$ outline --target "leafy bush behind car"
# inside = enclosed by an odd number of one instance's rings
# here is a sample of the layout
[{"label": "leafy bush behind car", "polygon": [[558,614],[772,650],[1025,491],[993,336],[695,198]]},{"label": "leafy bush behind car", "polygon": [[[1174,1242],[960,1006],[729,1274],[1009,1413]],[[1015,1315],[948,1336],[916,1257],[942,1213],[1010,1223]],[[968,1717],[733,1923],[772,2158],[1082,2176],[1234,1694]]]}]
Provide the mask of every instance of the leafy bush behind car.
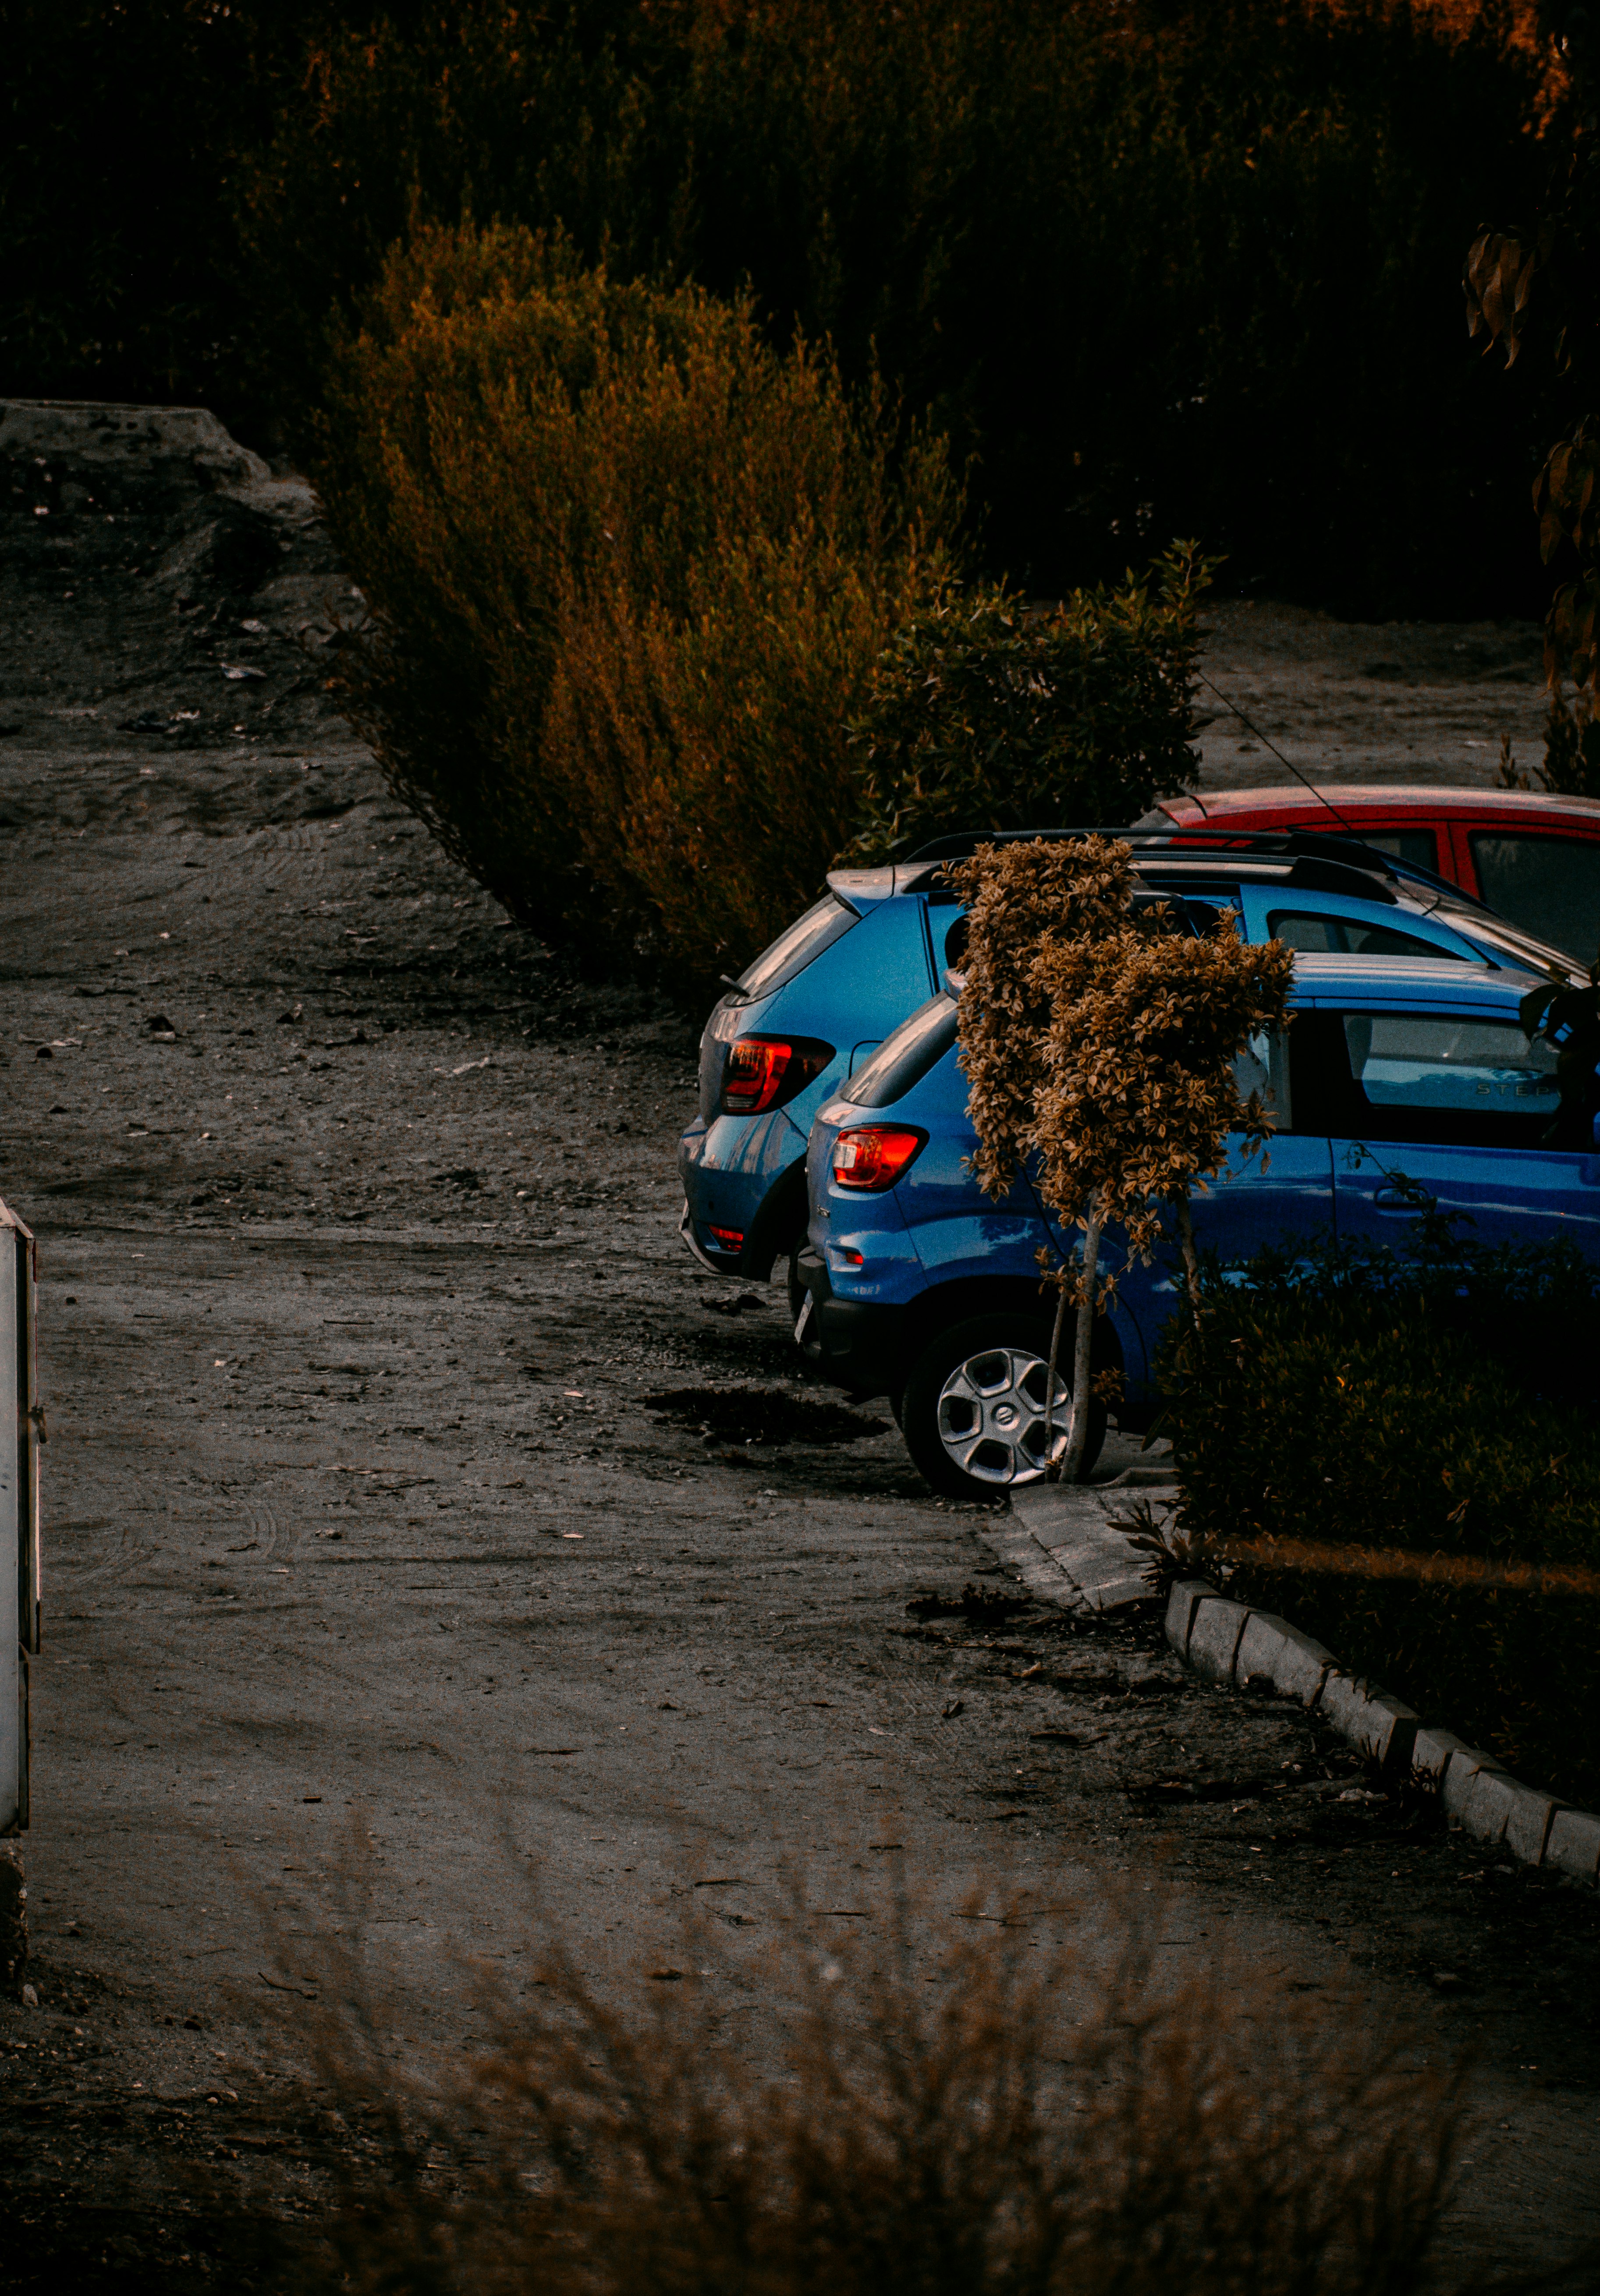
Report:
[{"label": "leafy bush behind car", "polygon": [[396,789],[514,916],[549,934],[640,947],[694,992],[741,965],[811,898],[850,826],[853,772],[839,728],[891,633],[948,578],[957,497],[939,442],[898,430],[874,391],[848,392],[831,355],[800,343],[780,355],[758,332],[749,302],[722,303],[693,288],[661,289],[584,266],[564,240],[499,227],[421,230],[390,255],[359,319],[340,337],[316,439],[315,473],[338,539],[373,611],[373,636],[352,653],[350,704]]},{"label": "leafy bush behind car", "polygon": [[1193,785],[1200,761],[1190,742],[1194,665],[1201,649],[1194,611],[1210,570],[1194,545],[1184,545],[1160,557],[1143,580],[1129,570],[1122,586],[1079,588],[1054,605],[1034,607],[1000,588],[941,594],[896,633],[871,675],[866,707],[849,729],[861,762],[860,824],[847,859],[867,864],[903,856],[921,842],[953,832],[1133,822],[1160,795]]},{"label": "leafy bush behind car", "polygon": [[[1207,1270],[1198,1326],[1172,1323],[1164,1343],[1162,1374],[1186,1497],[1185,1528],[1204,1550],[1227,1541],[1285,1538],[1496,1561],[1575,1564],[1600,1573],[1600,1272],[1567,1245],[1495,1249],[1448,1245],[1410,1264],[1381,1249],[1261,1254],[1241,1268]],[[1228,1592],[1283,1614],[1436,1720],[1490,1750],[1530,1781],[1579,1801],[1600,1802],[1600,1749],[1573,1724],[1600,1706],[1600,1596],[1507,1587],[1429,1583],[1273,1565],[1254,1558],[1236,1563]]]}]

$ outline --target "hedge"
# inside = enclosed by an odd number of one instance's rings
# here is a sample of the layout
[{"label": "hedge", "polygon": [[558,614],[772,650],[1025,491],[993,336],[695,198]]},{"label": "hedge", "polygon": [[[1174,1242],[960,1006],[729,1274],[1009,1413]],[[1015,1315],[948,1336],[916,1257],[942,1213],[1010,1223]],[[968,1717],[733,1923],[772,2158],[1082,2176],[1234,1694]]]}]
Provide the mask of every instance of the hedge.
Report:
[{"label": "hedge", "polygon": [[[1412,1265],[1385,1250],[1266,1254],[1241,1267],[1207,1269],[1198,1328],[1174,1318],[1161,1350],[1170,1429],[1185,1494],[1185,1527],[1204,1549],[1232,1540],[1299,1539],[1506,1562],[1564,1563],[1600,1575],[1600,1423],[1596,1412],[1600,1273],[1566,1245],[1519,1250],[1454,1249]],[[1600,1707],[1600,1595],[1428,1583],[1277,1565],[1254,1557],[1229,1570],[1229,1593],[1283,1614],[1433,1719],[1493,1751],[1530,1783],[1600,1807],[1600,1751],[1591,1724]]]}]

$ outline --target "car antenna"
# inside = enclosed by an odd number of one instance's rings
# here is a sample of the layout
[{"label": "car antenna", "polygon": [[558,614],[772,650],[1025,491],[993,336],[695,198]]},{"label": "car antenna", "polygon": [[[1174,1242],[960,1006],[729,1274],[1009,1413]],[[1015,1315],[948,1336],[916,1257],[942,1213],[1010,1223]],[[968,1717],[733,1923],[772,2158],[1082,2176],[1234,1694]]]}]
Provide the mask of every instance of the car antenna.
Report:
[{"label": "car antenna", "polygon": [[1196,670],[1193,673],[1198,682],[1206,686],[1234,713],[1252,734],[1279,759],[1324,807],[1348,834],[1358,838],[1359,834],[1326,797],[1253,723],[1240,708],[1209,678]]}]

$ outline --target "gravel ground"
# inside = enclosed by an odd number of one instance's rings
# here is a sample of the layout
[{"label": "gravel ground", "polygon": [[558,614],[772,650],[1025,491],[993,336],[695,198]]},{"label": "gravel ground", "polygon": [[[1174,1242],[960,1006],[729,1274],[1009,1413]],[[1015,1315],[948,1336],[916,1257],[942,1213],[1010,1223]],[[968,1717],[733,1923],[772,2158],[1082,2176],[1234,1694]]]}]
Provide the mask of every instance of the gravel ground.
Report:
[{"label": "gravel ground", "polygon": [[[767,1982],[751,1956],[794,1865],[814,1873],[819,1931],[873,1906],[876,1873],[897,1857],[937,1908],[1014,1886],[1044,1927],[1151,1898],[1176,1970],[1199,1946],[1348,2020],[1352,1992],[1436,2051],[1473,2050],[1481,2115],[1452,2236],[1471,2255],[1549,2255],[1596,2234],[1598,1915],[1594,1899],[1444,1834],[1428,1804],[1378,1795],[1345,1752],[1284,1706],[1199,1687],[1163,1652],[1154,1610],[1087,1627],[1026,1601],[977,1536],[974,1513],[931,1499],[882,1413],[846,1413],[795,1364],[776,1297],[718,1283],[681,1250],[670,1151],[692,1101],[695,1027],[652,994],[596,986],[513,931],[394,802],[328,711],[320,663],[352,602],[300,489],[73,511],[61,465],[48,537],[25,502],[0,526],[0,852],[4,853],[0,1191],[39,1234],[46,1454],[47,1645],[34,1671],[36,1770],[29,1865],[37,2007],[0,2004],[0,2141],[29,2244],[17,2287],[252,2284],[264,2251],[234,2219],[252,2163],[278,2216],[317,2208],[339,2142],[304,2083],[305,2017],[328,1994],[328,1939],[361,1931],[378,1955],[385,2020],[416,2049],[462,2049],[475,2030],[468,1954],[516,1979],[538,1920],[599,1964],[654,1948],[685,1906],[712,1904],[725,1951],[702,1983],[709,2026],[743,2013]],[[1229,661],[1276,692],[1299,675],[1356,726],[1369,636],[1260,608],[1277,637],[1258,660],[1228,620]],[[1384,659],[1452,660],[1457,633],[1383,631]]]}]

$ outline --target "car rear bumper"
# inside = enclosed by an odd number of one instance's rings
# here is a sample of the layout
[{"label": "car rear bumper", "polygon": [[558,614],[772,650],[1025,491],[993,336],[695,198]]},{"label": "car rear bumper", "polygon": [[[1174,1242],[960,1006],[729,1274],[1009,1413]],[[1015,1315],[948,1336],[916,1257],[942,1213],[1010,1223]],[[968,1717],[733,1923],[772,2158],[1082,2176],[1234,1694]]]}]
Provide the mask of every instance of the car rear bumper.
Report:
[{"label": "car rear bumper", "polygon": [[699,1263],[720,1275],[740,1275],[757,1281],[770,1281],[775,1261],[785,1259],[805,1224],[804,1140],[784,1111],[755,1119],[719,1119],[710,1128],[697,1119],[680,1138],[677,1165],[685,1191],[685,1207],[679,1231]]},{"label": "car rear bumper", "polygon": [[829,1381],[863,1398],[893,1393],[900,1381],[906,1339],[905,1306],[841,1300],[833,1297],[825,1261],[808,1244],[800,1251],[796,1267],[807,1296],[797,1327],[797,1341],[808,1360]]}]

